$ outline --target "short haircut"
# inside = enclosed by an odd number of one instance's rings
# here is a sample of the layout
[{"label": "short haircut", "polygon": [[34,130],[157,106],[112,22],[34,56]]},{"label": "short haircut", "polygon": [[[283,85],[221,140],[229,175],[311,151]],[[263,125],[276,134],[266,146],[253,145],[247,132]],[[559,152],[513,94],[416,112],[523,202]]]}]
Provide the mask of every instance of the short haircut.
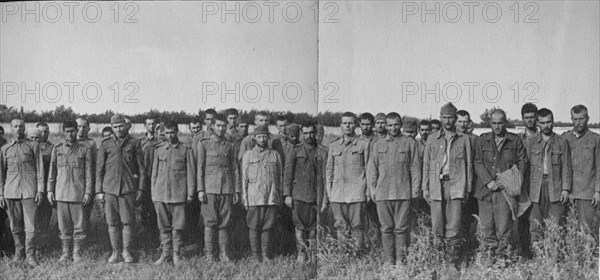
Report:
[{"label": "short haircut", "polygon": [[231,108],[227,110],[226,113],[227,116],[232,115],[239,116],[239,114],[238,110],[234,108]]},{"label": "short haircut", "polygon": [[107,132],[113,133],[113,131],[111,127],[107,126],[105,126],[102,130],[103,135],[106,131]]},{"label": "short haircut", "polygon": [[546,108],[541,108],[543,109],[538,110],[537,115],[539,117],[545,117],[549,116],[549,115],[553,117],[553,114],[551,110]]},{"label": "short haircut", "polygon": [[207,109],[204,113],[205,118],[206,116],[207,115],[217,115],[217,113],[214,109],[210,108],[212,109]]},{"label": "short haircut", "polygon": [[300,125],[301,129],[311,127],[315,128],[314,129],[316,133],[317,131],[317,125],[315,123],[309,122],[305,122]]},{"label": "short haircut", "polygon": [[356,114],[346,111],[348,112],[344,112],[341,117],[343,118],[344,117],[350,117],[354,118],[354,121],[356,121],[357,117],[356,118]]},{"label": "short haircut", "polygon": [[198,123],[202,125],[203,123],[203,121],[202,120],[198,118],[196,118],[192,119],[189,123],[189,125],[193,124],[197,124]]},{"label": "short haircut", "polygon": [[41,127],[39,126],[44,127],[49,127],[47,123],[45,122],[40,122],[38,123],[37,123],[36,127]]},{"label": "short haircut", "polygon": [[67,129],[68,128],[75,128],[77,131],[78,126],[76,121],[69,120],[64,122],[63,123],[63,131]]},{"label": "short haircut", "polygon": [[164,129],[172,129],[176,131],[178,131],[178,124],[174,121],[168,121],[163,125]]},{"label": "short haircut", "polygon": [[538,110],[537,106],[535,104],[531,103],[527,103],[523,105],[521,109],[521,114],[522,118],[526,113],[533,113],[537,114]]},{"label": "short haircut", "polygon": [[490,112],[490,117],[496,114],[502,114],[504,118],[504,121],[507,121],[507,116],[505,111],[501,109],[497,108],[499,109],[493,109],[491,113]]},{"label": "short haircut", "polygon": [[581,105],[577,105],[571,108],[571,112],[577,114],[585,112],[586,114],[588,111],[588,110],[586,106],[579,104]]},{"label": "short haircut", "polygon": [[430,121],[431,125],[435,124],[440,126],[442,125],[440,120],[436,119],[434,119]]},{"label": "short haircut", "polygon": [[147,120],[154,120],[156,124],[157,123],[160,123],[157,117],[149,117],[145,118],[145,124]]},{"label": "short haircut", "polygon": [[289,121],[289,118],[285,115],[278,115],[276,118],[276,122],[283,121]]},{"label": "short haircut", "polygon": [[224,114],[217,114],[215,117],[215,121],[221,121],[225,123],[228,123],[227,118]]},{"label": "short haircut", "polygon": [[423,119],[425,120],[422,120],[419,122],[419,126],[426,126],[431,127],[431,122],[427,120]]},{"label": "short haircut", "polygon": [[457,115],[463,117],[468,116],[470,120],[471,117],[468,111],[464,110],[459,110],[458,112],[457,110]]},{"label": "short haircut", "polygon": [[265,111],[260,111],[255,114],[255,118],[258,116],[262,116],[269,117],[269,114]]},{"label": "short haircut", "polygon": [[359,117],[359,121],[362,120],[367,120],[371,123],[374,124],[375,120],[373,115],[371,113],[365,112],[367,113],[362,113]]},{"label": "short haircut", "polygon": [[236,122],[237,125],[243,124],[247,124],[251,123],[247,120],[247,118],[242,116],[238,116]]},{"label": "short haircut", "polygon": [[400,115],[396,112],[391,112],[386,115],[386,119],[398,119],[401,123],[402,121],[402,119]]}]

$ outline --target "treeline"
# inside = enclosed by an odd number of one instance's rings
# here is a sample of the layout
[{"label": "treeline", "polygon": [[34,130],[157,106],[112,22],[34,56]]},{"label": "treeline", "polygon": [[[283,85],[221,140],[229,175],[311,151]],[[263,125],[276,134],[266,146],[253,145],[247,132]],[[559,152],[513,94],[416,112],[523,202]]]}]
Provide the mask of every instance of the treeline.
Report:
[{"label": "treeline", "polygon": [[[92,123],[110,123],[110,117],[116,113],[111,109],[99,114],[88,114],[75,112],[71,107],[59,106],[53,110],[45,111],[24,111],[22,106],[18,109],[14,107],[10,107],[0,104],[0,122],[8,122],[14,118],[22,118],[27,122],[62,122],[65,120],[74,119],[80,116],[84,116]],[[321,112],[315,115],[304,112],[296,113],[289,111],[266,111],[274,121],[278,115],[286,115],[292,122],[299,123],[319,123],[325,126],[339,126],[341,119],[342,112],[333,112],[329,111]],[[188,123],[195,119],[199,119],[203,118],[205,110],[200,109],[197,113],[190,113],[183,111],[160,111],[156,109],[152,109],[146,112],[128,115],[134,123],[143,123],[146,118],[156,118],[160,120],[171,120],[181,123]],[[487,109],[478,117],[482,120],[478,124],[475,119],[477,115],[472,113],[472,118],[475,123],[475,127],[489,127],[488,125],[491,109]],[[243,120],[252,124],[255,116],[260,110],[253,109],[251,110],[238,110]],[[508,127],[523,126],[522,120],[508,119]],[[555,122],[555,127],[572,126],[572,123]],[[600,128],[600,123],[588,124],[592,128]],[[409,118],[419,119],[419,118],[404,115],[402,119]],[[225,113],[226,109],[220,109],[216,111]]]}]

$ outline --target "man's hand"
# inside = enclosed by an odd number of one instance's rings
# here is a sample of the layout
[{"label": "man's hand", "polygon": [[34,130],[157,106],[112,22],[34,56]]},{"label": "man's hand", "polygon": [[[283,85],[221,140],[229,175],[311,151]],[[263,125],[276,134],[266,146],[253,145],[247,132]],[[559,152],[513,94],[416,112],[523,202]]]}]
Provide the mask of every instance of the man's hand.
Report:
[{"label": "man's hand", "polygon": [[138,190],[136,194],[135,203],[139,205],[141,203],[143,196],[143,192],[142,190]]},{"label": "man's hand", "polygon": [[198,198],[201,203],[207,203],[207,197],[205,192],[204,191],[200,191],[199,193],[198,191]]},{"label": "man's hand", "polygon": [[244,208],[246,211],[246,213],[249,209],[249,206],[246,204],[244,204]]},{"label": "man's hand", "polygon": [[192,202],[194,198],[193,195],[192,196],[188,196],[187,199],[187,203],[191,203]]},{"label": "man's hand", "polygon": [[288,208],[292,209],[293,208],[292,201],[292,197],[290,196],[286,196],[285,199],[285,204]]},{"label": "man's hand", "polygon": [[498,185],[497,187],[496,181],[492,181],[488,183],[487,186],[488,189],[493,192],[498,190]]},{"label": "man's hand", "polygon": [[561,198],[560,200],[562,204],[564,204],[568,203],[570,199],[569,198],[569,193],[570,192],[562,190],[564,191],[561,192]]},{"label": "man's hand", "polygon": [[423,192],[423,197],[425,201],[429,204],[431,204],[431,200],[429,192]]},{"label": "man's hand", "polygon": [[233,204],[237,204],[241,202],[241,193],[237,192],[235,194],[234,192],[233,199]]},{"label": "man's hand", "polygon": [[83,205],[88,205],[92,202],[92,198],[91,194],[85,194],[84,197],[83,201]]},{"label": "man's hand", "polygon": [[370,198],[372,202],[376,203],[374,202],[376,202],[376,198],[375,194],[372,194]]},{"label": "man's hand", "polygon": [[6,209],[6,204],[4,198],[4,196],[2,195],[0,195],[0,208],[5,209]]},{"label": "man's hand", "polygon": [[44,197],[42,192],[38,192],[35,197],[35,201],[39,207],[42,204]]},{"label": "man's hand", "polygon": [[325,212],[328,206],[328,202],[323,202],[321,207],[320,212],[321,213]]},{"label": "man's hand", "polygon": [[47,198],[51,206],[52,205],[53,207],[54,203],[55,197],[53,192],[48,192],[47,194]]},{"label": "man's hand", "polygon": [[96,199],[99,203],[104,204],[105,202],[104,197],[104,193],[100,193],[96,194]]},{"label": "man's hand", "polygon": [[591,201],[592,206],[595,207],[599,206],[600,204],[600,192],[595,192]]}]

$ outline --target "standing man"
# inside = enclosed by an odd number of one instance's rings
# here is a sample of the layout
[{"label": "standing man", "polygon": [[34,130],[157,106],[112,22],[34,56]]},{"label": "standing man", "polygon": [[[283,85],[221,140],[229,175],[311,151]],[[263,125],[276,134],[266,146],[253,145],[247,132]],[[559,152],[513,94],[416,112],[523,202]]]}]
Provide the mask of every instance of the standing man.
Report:
[{"label": "standing man", "polygon": [[[238,155],[238,159],[241,161],[245,153],[253,149],[256,145],[256,141],[253,132],[253,134],[246,136],[242,141],[240,145],[240,149]],[[254,121],[256,126],[264,126],[268,128],[269,122],[270,124],[268,113],[264,111],[260,111],[255,115],[255,119]],[[272,139],[277,137],[274,135],[270,134],[268,138],[268,148],[278,151],[281,155],[282,151],[281,142],[279,141],[275,141]]]},{"label": "standing man", "polygon": [[107,126],[102,129],[102,138],[103,140],[111,137],[114,133],[111,127]]},{"label": "standing man", "polygon": [[244,117],[240,116],[239,116],[236,122],[237,126],[236,127],[238,135],[242,137],[242,139],[248,136],[249,122]]},{"label": "standing man", "polygon": [[475,168],[477,176],[477,182],[475,188],[475,196],[478,200],[479,215],[483,229],[485,248],[493,256],[508,257],[511,233],[513,224],[513,213],[512,204],[516,202],[516,197],[512,200],[508,189],[500,182],[501,174],[514,166],[518,168],[521,177],[524,173],[527,162],[525,151],[522,141],[516,134],[507,132],[506,127],[507,118],[505,112],[500,109],[495,109],[491,114],[490,124],[492,132],[483,133],[476,141]]},{"label": "standing man", "polygon": [[285,127],[289,124],[289,120],[287,116],[285,115],[278,115],[276,121],[276,126],[278,130],[278,134],[274,135],[272,140],[278,140],[282,143],[287,137]]},{"label": "standing man", "polygon": [[259,125],[251,136],[255,138],[255,146],[243,155],[242,162],[242,195],[244,204],[247,211],[247,223],[249,228],[250,244],[252,253],[256,259],[260,260],[264,258],[271,259],[271,230],[276,220],[277,210],[282,201],[282,185],[283,171],[280,153],[268,147],[270,134],[266,125]]},{"label": "standing man", "polygon": [[427,120],[421,120],[419,123],[419,131],[420,139],[418,140],[419,148],[421,153],[421,157],[422,157],[424,152],[425,144],[431,131],[431,123]]},{"label": "standing man", "polygon": [[375,135],[378,138],[385,138],[386,134],[387,134],[386,129],[386,122],[385,124],[386,119],[386,115],[387,114],[379,112],[381,113],[376,114],[375,119],[374,129]]},{"label": "standing man", "polygon": [[[186,216],[188,225],[183,232],[185,240],[189,243],[197,244],[202,248],[203,242],[203,223],[200,211],[201,208],[200,203],[197,199],[193,199],[190,203],[186,204]],[[191,136],[185,144],[185,146],[192,150],[193,159],[195,169],[197,164],[196,154],[197,142],[201,137],[203,121],[199,118],[194,118],[188,124],[191,134]]]},{"label": "standing man", "polygon": [[365,171],[369,157],[370,151],[370,145],[368,141],[359,137],[355,134],[356,122],[356,115],[350,112],[346,112],[342,114],[340,127],[344,135],[330,143],[326,168],[326,196],[328,198],[322,207],[326,207],[330,201],[335,222],[335,226],[341,246],[349,228],[354,241],[354,249],[358,252],[362,251],[364,243],[364,220],[367,201],[370,197]]},{"label": "standing man", "polygon": [[214,132],[209,138],[205,138],[200,141],[197,148],[198,152],[197,174],[198,182],[198,198],[201,203],[201,212],[204,222],[205,231],[204,232],[205,244],[208,260],[216,260],[217,250],[215,239],[218,238],[221,261],[229,262],[229,232],[232,205],[238,203],[240,199],[241,187],[239,180],[238,164],[233,143],[225,139],[225,134],[227,127],[227,120],[224,115],[218,114],[215,119]]},{"label": "standing man", "polygon": [[209,109],[204,112],[204,122],[205,130],[201,135],[201,139],[204,138],[208,138],[214,131],[213,132],[213,127],[217,113],[214,109]]},{"label": "standing man", "polygon": [[[88,121],[85,117],[80,116],[75,120],[77,125],[77,142],[85,146],[90,149],[91,155],[91,162],[92,174],[90,175],[90,179],[92,183],[92,188],[91,192],[92,198],[94,197],[94,191],[96,171],[97,150],[97,146],[96,142],[92,139],[88,137],[88,135],[90,128]],[[94,203],[93,199],[88,204],[83,205],[84,211],[84,217],[86,225],[92,225],[90,219],[92,211],[94,207]],[[91,227],[86,226],[84,230],[89,231]],[[102,208],[96,208],[101,212],[102,212]],[[101,205],[96,206],[100,207]]]},{"label": "standing man", "polygon": [[589,130],[588,125],[589,118],[587,108],[583,105],[575,105],[570,112],[574,128],[571,131],[565,132],[562,136],[568,143],[571,150],[573,177],[573,193],[577,210],[579,222],[584,224],[598,240],[598,214],[594,208],[600,206],[600,166],[600,136]]},{"label": "standing man", "polygon": [[423,167],[423,196],[429,203],[431,207],[432,226],[436,241],[445,241],[447,248],[447,255],[448,261],[458,267],[459,253],[463,242],[463,238],[460,233],[462,216],[462,203],[467,198],[472,189],[473,164],[471,160],[471,144],[467,136],[456,132],[455,126],[457,110],[453,103],[448,103],[441,108],[440,115],[443,125],[443,129],[430,135],[425,147]]},{"label": "standing man", "polygon": [[362,113],[359,117],[359,124],[361,129],[361,133],[360,137],[361,137],[369,141],[375,137],[373,133],[374,120],[374,116],[371,114],[367,112],[368,113]]},{"label": "standing man", "polygon": [[[419,197],[421,176],[421,163],[417,143],[412,137],[402,137],[400,130],[402,125],[401,117],[397,112],[388,113],[386,120],[388,132],[386,138],[376,141],[372,148],[368,168],[369,184],[372,201],[377,202],[377,212],[381,220],[382,243],[386,262],[393,265],[397,262],[401,263],[405,261],[409,241],[410,225],[410,209],[411,199]],[[416,121],[414,125],[416,134]]]},{"label": "standing man", "polygon": [[[466,242],[465,246],[470,249],[474,249],[478,246],[478,242],[476,234],[477,230],[477,220],[473,215],[479,215],[477,199],[473,196],[474,192],[466,199],[462,214],[463,216],[462,226],[463,224],[463,232],[465,236]],[[468,127],[472,122],[469,111],[464,110],[458,110],[457,115],[456,128],[457,132],[468,136],[471,144],[471,153],[473,163],[476,153],[476,146],[477,136],[469,132],[468,131]],[[477,172],[473,172],[472,185],[476,189]],[[524,169],[520,169],[522,173]]]},{"label": "standing man", "polygon": [[52,151],[48,183],[47,187],[48,191],[47,196],[50,205],[56,204],[58,221],[62,246],[62,253],[59,260],[66,263],[71,257],[70,247],[73,243],[73,261],[77,263],[82,260],[81,253],[82,244],[85,240],[88,221],[85,215],[87,206],[93,201],[92,192],[93,188],[92,181],[93,168],[91,148],[87,145],[77,141],[78,125],[76,121],[65,121],[63,127],[65,141],[57,145]]},{"label": "standing man", "polygon": [[191,133],[191,137],[187,143],[186,144],[189,148],[193,148],[195,143],[194,140],[198,134],[202,131],[202,121],[198,119],[193,119],[188,125]]},{"label": "standing man", "polygon": [[[154,248],[154,241],[157,240],[158,231],[157,218],[152,199],[152,192],[149,196],[144,196],[141,202],[136,207],[136,233],[140,238],[139,245],[150,245]],[[140,142],[144,159],[144,165],[146,169],[146,173],[148,177],[152,176],[153,160],[156,147],[162,142],[158,135],[157,126],[159,123],[156,118],[145,118],[145,126],[146,132],[144,136],[140,138]],[[151,180],[146,180],[145,190],[151,190]]]},{"label": "standing man", "polygon": [[96,183],[96,197],[104,206],[112,249],[112,253],[107,262],[115,263],[120,261],[119,253],[122,244],[122,257],[126,263],[132,263],[134,260],[131,254],[131,246],[133,242],[133,229],[135,225],[135,204],[141,201],[145,185],[144,181],[146,177],[140,141],[126,133],[126,124],[123,116],[116,114],[111,117],[112,128],[115,133],[111,138],[103,140],[98,151]]},{"label": "standing man", "polygon": [[[360,115],[358,119],[361,130],[361,134],[359,137],[369,142],[370,148],[378,140],[386,136],[382,134],[376,135],[373,132],[373,127],[375,124],[375,119],[373,115],[367,112]],[[378,242],[381,236],[380,228],[381,230],[381,225],[377,211],[377,207],[375,201],[368,200],[366,204],[366,208],[367,220],[366,218],[367,225],[365,225],[365,230],[367,234],[372,227],[375,231],[375,238]],[[382,122],[385,126],[385,117],[383,120],[379,120],[379,126]]]},{"label": "standing man", "polygon": [[301,145],[297,145],[292,148],[286,156],[283,194],[286,206],[292,209],[292,215],[295,228],[296,243],[298,253],[297,260],[302,262],[308,258],[307,252],[307,248],[314,248],[316,239],[317,221],[317,213],[322,204],[324,188],[325,170],[325,165],[327,158],[327,149],[323,146],[318,145],[316,141],[316,124],[302,124],[303,141]]},{"label": "standing man", "polygon": [[286,138],[280,138],[283,153],[282,154],[282,158],[284,164],[285,162],[285,158],[288,153],[296,146],[300,144],[300,126],[297,124],[288,124],[285,128],[285,132]]},{"label": "standing man", "polygon": [[167,141],[157,144],[152,160],[151,193],[160,233],[161,245],[162,252],[160,257],[154,264],[159,265],[171,258],[175,266],[180,266],[181,252],[183,243],[182,232],[186,224],[186,203],[192,202],[195,192],[195,168],[192,150],[181,143],[178,138],[178,124],[172,121],[167,121],[164,126],[164,130]]},{"label": "standing man", "polygon": [[227,123],[228,121],[226,135],[228,137],[233,137],[237,135],[237,125],[236,123],[239,117],[239,115],[238,111],[234,108],[231,108],[226,111]]},{"label": "standing man", "polygon": [[0,207],[7,210],[15,246],[15,254],[12,261],[19,261],[24,259],[25,251],[27,263],[33,266],[37,265],[35,254],[37,226],[35,222],[39,208],[44,199],[43,194],[45,189],[44,182],[44,169],[41,151],[38,143],[29,139],[25,138],[25,122],[21,119],[13,119],[10,125],[15,138],[0,149]]},{"label": "standing man", "polygon": [[569,200],[569,195],[572,191],[573,173],[571,161],[571,153],[568,143],[565,139],[560,137],[553,132],[553,113],[549,109],[543,108],[537,112],[537,119],[541,132],[539,136],[534,136],[529,140],[527,149],[530,164],[529,185],[529,196],[532,202],[532,209],[530,215],[530,223],[531,241],[534,243],[542,239],[544,235],[544,220],[549,219],[561,226],[566,210],[566,205]]},{"label": "standing man", "polygon": [[402,126],[402,136],[409,138],[416,139],[416,135],[418,134],[417,129],[418,131],[418,124],[416,120],[412,118],[408,118],[403,121]]},{"label": "standing man", "polygon": [[[38,234],[37,247],[36,252],[38,255],[42,253],[41,249],[45,249],[48,244],[48,240],[50,224],[53,208],[45,198],[43,200],[38,210],[38,216],[37,214],[36,219]],[[49,128],[48,124],[44,122],[41,122],[36,125],[37,133],[37,137],[35,140],[38,142],[44,166],[44,186],[47,186],[51,156],[54,145],[48,140],[49,132]]]}]

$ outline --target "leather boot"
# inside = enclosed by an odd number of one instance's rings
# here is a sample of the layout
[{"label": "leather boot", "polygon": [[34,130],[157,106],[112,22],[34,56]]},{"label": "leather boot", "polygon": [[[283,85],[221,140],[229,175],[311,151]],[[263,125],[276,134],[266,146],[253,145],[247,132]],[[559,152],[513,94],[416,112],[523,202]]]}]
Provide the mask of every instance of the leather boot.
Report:
[{"label": "leather boot", "polygon": [[384,253],[385,263],[387,264],[394,265],[396,262],[396,256],[394,252],[395,248],[395,238],[393,234],[394,233],[384,233],[386,232],[382,233],[382,245]]},{"label": "leather boot", "polygon": [[408,235],[410,234],[397,234],[395,238],[396,264],[406,264],[406,260],[407,250],[410,239]]},{"label": "leather boot", "polygon": [[13,233],[13,237],[15,246],[15,253],[13,257],[13,261],[15,261],[15,262],[24,260],[25,256],[24,237],[24,233],[20,232],[22,233]]},{"label": "leather boot", "polygon": [[181,231],[182,230],[173,230],[172,234],[173,238],[173,263],[175,267],[179,267],[181,264],[181,253],[183,242]]},{"label": "leather boot", "polygon": [[215,261],[216,259],[216,246],[215,241],[216,235],[217,233],[215,229],[209,227],[205,227],[204,233],[204,237],[206,254],[206,261],[211,262]]},{"label": "leather boot", "polygon": [[304,232],[301,230],[295,230],[296,243],[297,249],[297,261],[300,262],[305,262],[306,260],[306,252],[307,250],[306,241],[304,237]]},{"label": "leather boot", "polygon": [[119,252],[120,251],[121,237],[122,237],[121,232],[119,228],[115,226],[109,226],[109,235],[112,249],[112,253],[108,260],[108,263],[117,263],[121,261],[121,258]]},{"label": "leather boot", "polygon": [[272,259],[273,257],[271,253],[271,232],[269,231],[262,231],[261,236],[262,257],[264,259]]},{"label": "leather boot", "polygon": [[82,261],[81,250],[83,239],[74,239],[73,242],[73,261],[76,263],[78,263]]},{"label": "leather boot", "polygon": [[220,257],[220,261],[225,262],[229,262],[231,261],[229,257],[228,256],[228,250],[229,238],[228,231],[226,230],[220,230],[219,233],[219,241]]},{"label": "leather boot", "polygon": [[33,266],[37,266],[39,264],[38,263],[35,257],[36,245],[36,238],[35,234],[27,234],[26,237],[25,241],[26,261],[29,265]]},{"label": "leather boot", "polygon": [[160,258],[156,261],[153,263],[156,265],[160,265],[168,261],[168,260],[171,256],[172,247],[171,234],[169,233],[162,233],[161,236],[161,250],[162,250]]},{"label": "leather boot", "polygon": [[131,225],[125,225],[124,224],[122,233],[123,237],[123,251],[122,255],[125,263],[133,263],[134,259],[131,253],[133,241],[133,229]]},{"label": "leather boot", "polygon": [[62,244],[62,252],[59,261],[62,262],[67,262],[70,258],[70,247],[71,239],[63,239],[61,240]]},{"label": "leather boot", "polygon": [[261,236],[260,232],[256,230],[250,229],[249,232],[249,240],[252,254],[256,261],[260,262],[262,259],[260,243],[261,243]]}]

